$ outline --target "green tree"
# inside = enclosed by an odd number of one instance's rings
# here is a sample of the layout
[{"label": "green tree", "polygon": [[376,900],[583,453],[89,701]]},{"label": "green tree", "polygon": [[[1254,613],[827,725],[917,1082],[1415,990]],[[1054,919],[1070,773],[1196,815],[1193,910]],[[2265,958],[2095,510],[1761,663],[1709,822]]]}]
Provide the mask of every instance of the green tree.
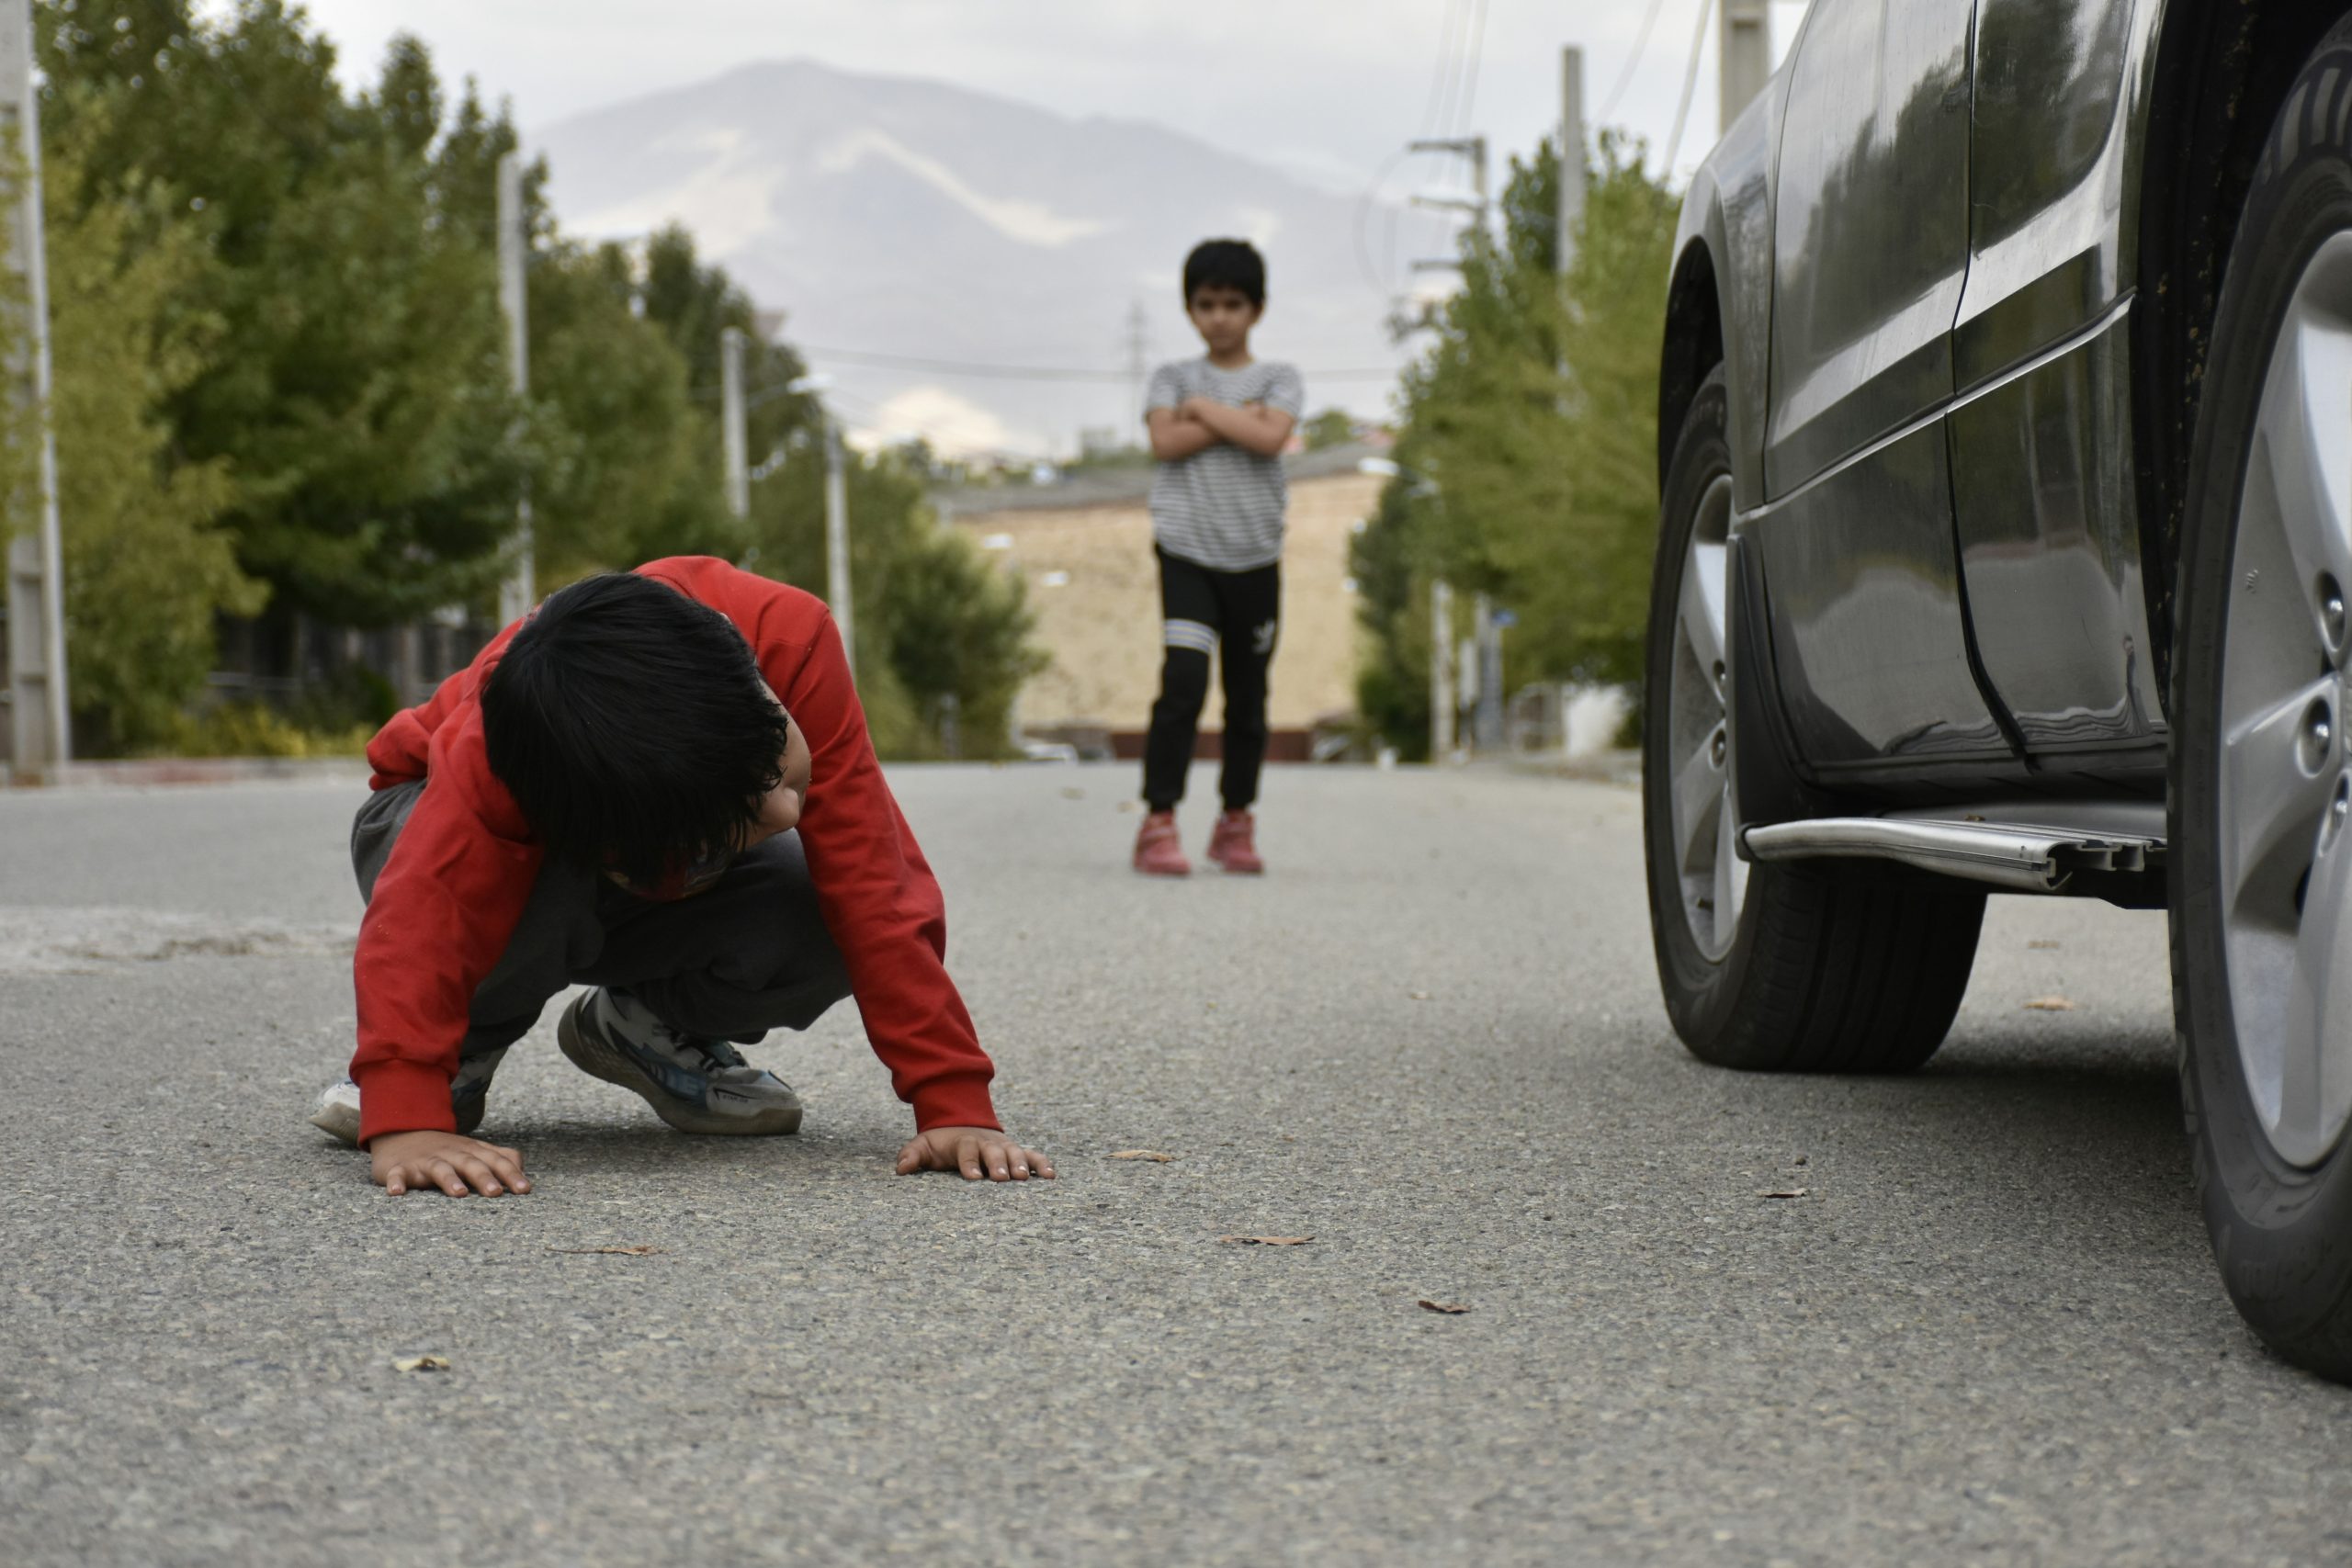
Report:
[{"label": "green tree", "polygon": [[1035,626],[1021,580],[999,572],[962,534],[932,528],[910,541],[896,565],[887,622],[891,670],[926,724],[930,740],[943,742],[947,714],[954,712],[960,754],[979,757],[1000,756],[1006,749],[1012,705],[1022,684],[1046,668],[1050,660],[1028,641]]},{"label": "green tree", "polygon": [[1354,420],[1345,410],[1330,409],[1313,416],[1305,422],[1301,432],[1306,451],[1316,451],[1344,445],[1354,439]]},{"label": "green tree", "polygon": [[1520,616],[1510,648],[1511,683],[1541,679],[1638,682],[1656,506],[1655,455],[1657,358],[1676,207],[1674,196],[1644,168],[1639,143],[1604,132],[1589,176],[1587,208],[1574,266],[1564,280],[1555,271],[1557,158],[1548,142],[1529,161],[1513,160],[1498,233],[1466,242],[1461,288],[1438,316],[1434,345],[1407,377],[1398,461],[1436,483],[1432,494],[1398,480],[1354,548],[1373,647],[1359,686],[1366,710],[1401,748],[1426,748],[1427,582],[1442,575],[1464,592],[1485,591]]},{"label": "green tree", "polygon": [[[78,186],[98,121],[84,116],[79,137],[54,140],[46,151],[46,233],[53,375],[51,418],[58,456],[71,699],[84,750],[148,748],[172,736],[180,709],[201,690],[213,662],[216,615],[257,613],[267,591],[237,570],[232,538],[215,525],[236,492],[223,459],[187,460],[175,452],[165,404],[205,369],[220,345],[220,322],[178,305],[207,265],[198,236],[176,220],[170,196],[153,186],[128,185],[119,200],[76,212],[60,194]],[[11,464],[6,511],[12,529],[33,525],[40,514],[36,468],[22,459]],[[12,401],[0,415],[7,451],[26,458],[37,450],[33,412]],[[9,336],[27,341],[19,297]]]},{"label": "green tree", "polygon": [[334,51],[300,11],[275,0],[241,0],[225,17],[198,17],[177,0],[76,0],[40,11],[45,117],[67,138],[84,118],[96,123],[76,185],[59,193],[71,212],[120,200],[139,184],[166,191],[201,234],[211,262],[187,289],[185,305],[221,322],[221,351],[170,400],[176,446],[193,460],[225,459],[239,482],[227,515],[244,570],[272,583],[279,607],[352,625],[386,624],[481,597],[499,577],[526,462],[505,377],[493,255],[471,224],[441,221],[432,146],[442,114],[440,89],[422,44],[397,39],[374,93],[348,100],[334,79]]}]

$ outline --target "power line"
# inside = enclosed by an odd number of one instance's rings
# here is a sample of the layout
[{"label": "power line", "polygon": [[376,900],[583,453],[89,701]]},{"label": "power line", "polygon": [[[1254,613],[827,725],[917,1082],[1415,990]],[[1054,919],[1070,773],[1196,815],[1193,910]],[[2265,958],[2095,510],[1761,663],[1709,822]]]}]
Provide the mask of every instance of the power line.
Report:
[{"label": "power line", "polygon": [[[853,366],[920,371],[982,378],[1118,383],[1130,380],[1131,370],[1068,367],[1027,367],[937,359],[796,344],[796,350],[810,360],[828,359]],[[1394,367],[1301,370],[1302,377],[1324,380],[1386,379],[1398,373]]]},{"label": "power line", "polygon": [[1664,167],[1666,175],[1670,179],[1697,85],[1707,26],[1714,12],[1716,0],[1702,0],[1687,66],[1681,96],[1666,156]]},{"label": "power line", "polygon": [[1446,0],[1442,18],[1440,42],[1436,51],[1429,97],[1425,106],[1421,135],[1425,139],[1438,135],[1445,123],[1441,118],[1441,106],[1448,96],[1454,74],[1454,62],[1457,57],[1456,21],[1460,0]]},{"label": "power line", "polygon": [[1463,68],[1464,81],[1455,113],[1453,133],[1459,136],[1466,131],[1472,119],[1483,53],[1484,36],[1487,9],[1487,0],[1471,0],[1472,9]]},{"label": "power line", "polygon": [[1600,111],[1599,118],[1603,124],[1611,119],[1631,83],[1664,7],[1664,0],[1649,0],[1634,48]]}]

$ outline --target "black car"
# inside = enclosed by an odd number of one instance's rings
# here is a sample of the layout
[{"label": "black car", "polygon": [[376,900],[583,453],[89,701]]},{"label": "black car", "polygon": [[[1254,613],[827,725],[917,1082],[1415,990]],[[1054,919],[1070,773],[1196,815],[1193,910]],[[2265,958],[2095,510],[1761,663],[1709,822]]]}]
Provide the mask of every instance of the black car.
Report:
[{"label": "black car", "polygon": [[1970,975],[1987,890],[2089,897],[2168,912],[2183,1091],[2202,1205],[2228,1290],[2245,1318],[2278,1352],[2332,1377],[2352,1378],[2352,5],[2287,0],[1815,0],[1786,62],[1695,177],[1679,234],[1661,367],[1661,528],[1647,649],[1645,819],[1651,907],[1660,979],[1675,1028],[1705,1061],[1758,1070],[1899,1072],[1926,1062],[1949,1030]]}]

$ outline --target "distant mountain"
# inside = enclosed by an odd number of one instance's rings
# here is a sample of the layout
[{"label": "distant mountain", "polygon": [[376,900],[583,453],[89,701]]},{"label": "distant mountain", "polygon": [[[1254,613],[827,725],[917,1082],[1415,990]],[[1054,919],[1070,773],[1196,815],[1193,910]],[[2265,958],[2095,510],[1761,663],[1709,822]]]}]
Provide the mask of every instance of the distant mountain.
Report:
[{"label": "distant mountain", "polygon": [[[1315,381],[1314,370],[1377,368],[1398,361],[1382,324],[1387,303],[1358,263],[1356,201],[1316,189],[1278,170],[1141,121],[1070,118],[943,83],[853,74],[805,61],[746,65],[702,85],[655,94],[548,126],[528,140],[550,162],[552,203],[568,231],[596,237],[630,236],[676,219],[768,309],[784,312],[786,337],[819,350],[1019,367],[1125,369],[1129,311],[1141,302],[1153,361],[1199,352],[1178,302],[1181,258],[1199,238],[1229,234],[1252,239],[1269,254],[1271,300],[1257,348],[1308,370],[1310,404],[1379,412],[1389,389],[1381,380]],[[986,378],[854,363],[812,351],[812,362],[834,375],[847,419],[885,434],[919,427],[941,444],[1066,452],[1084,426],[1131,428],[1134,392],[1125,381]]]}]

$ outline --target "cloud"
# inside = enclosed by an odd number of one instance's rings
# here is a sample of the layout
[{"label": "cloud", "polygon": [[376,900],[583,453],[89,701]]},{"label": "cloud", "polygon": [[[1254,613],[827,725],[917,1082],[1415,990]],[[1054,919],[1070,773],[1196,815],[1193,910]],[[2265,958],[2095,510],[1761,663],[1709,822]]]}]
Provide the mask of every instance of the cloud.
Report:
[{"label": "cloud", "polygon": [[921,437],[944,457],[968,457],[1012,450],[1038,450],[1046,445],[1032,434],[1016,432],[985,408],[943,387],[926,384],[906,389],[870,408],[871,417],[859,421],[852,437],[854,443],[868,448],[913,437]]}]

